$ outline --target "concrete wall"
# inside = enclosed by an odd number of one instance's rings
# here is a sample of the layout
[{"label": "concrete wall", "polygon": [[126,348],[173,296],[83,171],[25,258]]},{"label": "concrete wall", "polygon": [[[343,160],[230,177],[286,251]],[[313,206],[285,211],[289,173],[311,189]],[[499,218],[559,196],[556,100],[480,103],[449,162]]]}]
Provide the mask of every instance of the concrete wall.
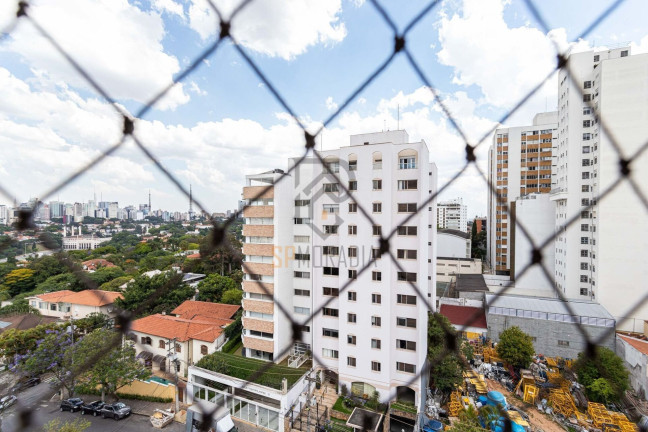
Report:
[{"label": "concrete wall", "polygon": [[482,261],[477,259],[449,260],[450,259],[437,258],[436,272],[437,280],[441,282],[451,282],[455,280],[457,274],[482,274]]},{"label": "concrete wall", "polygon": [[123,387],[118,390],[119,393],[135,395],[139,395],[153,397],[166,398],[175,399],[175,385],[171,384],[166,385],[154,382],[136,380],[129,385]]},{"label": "concrete wall", "polygon": [[616,338],[616,354],[623,359],[624,365],[629,372],[630,386],[637,392],[638,396],[645,399],[648,395],[648,356],[640,352],[617,335]]},{"label": "concrete wall", "polygon": [[[495,342],[499,342],[499,336],[505,329],[516,326],[535,339],[534,346],[536,353],[540,353],[550,357],[559,356],[565,358],[575,359],[579,353],[586,350],[586,345],[576,324],[561,322],[520,317],[516,317],[492,314],[487,312],[488,336]],[[580,324],[592,340],[596,340],[605,332],[611,329],[607,327],[599,327]],[[605,346],[613,350],[615,349],[614,332],[598,345]],[[559,341],[567,341],[569,346],[558,346]]]},{"label": "concrete wall", "polygon": [[437,256],[443,258],[470,258],[470,240],[462,237],[447,233],[441,232],[437,232]]}]

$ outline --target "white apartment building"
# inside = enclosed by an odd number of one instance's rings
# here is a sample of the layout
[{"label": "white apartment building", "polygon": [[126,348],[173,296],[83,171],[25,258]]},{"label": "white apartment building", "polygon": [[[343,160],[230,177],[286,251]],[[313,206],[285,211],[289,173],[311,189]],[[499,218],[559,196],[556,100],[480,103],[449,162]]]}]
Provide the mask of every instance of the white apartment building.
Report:
[{"label": "white apartment building", "polygon": [[[414,380],[425,360],[428,310],[434,309],[436,224],[436,203],[432,201],[416,213],[420,204],[436,191],[436,166],[429,162],[429,152],[424,141],[411,143],[405,130],[351,136],[349,146],[321,152],[326,162],[325,168],[316,158],[307,158],[287,174],[279,170],[248,176],[243,195],[250,206],[244,210],[244,254],[247,268],[243,283],[244,296],[243,341],[246,356],[277,361],[292,353],[292,360],[308,350],[315,354],[314,367],[336,377],[354,393],[371,395],[376,389],[384,401],[406,393],[420,409],[427,376]],[[387,236],[393,228],[396,232],[389,244],[403,271],[384,255],[362,273],[362,268],[378,250],[380,235]],[[293,344],[291,322],[279,306],[292,318],[303,323],[302,342]],[[358,201],[353,201],[331,173],[335,173]],[[424,294],[417,296],[408,282],[414,282]],[[362,208],[373,218],[374,224],[363,214]],[[289,160],[290,168],[298,162],[296,158]],[[351,280],[355,280],[341,293],[344,286]],[[269,292],[264,292],[260,281]]]},{"label": "white apartment building", "polygon": [[497,129],[493,137],[493,142],[489,151],[489,180],[495,187],[496,193],[489,189],[487,241],[487,257],[496,275],[510,275],[514,267],[512,263],[513,258],[512,247],[514,223],[506,212],[506,205],[499,200],[503,200],[511,208],[518,197],[534,193],[549,193],[555,182],[552,172],[552,167],[557,137],[557,111],[535,114],[532,125]]},{"label": "white apartment building", "polygon": [[467,232],[467,206],[463,204],[462,197],[438,203],[437,208],[437,224],[440,229],[452,229]]},{"label": "white apartment building", "polygon": [[[601,201],[595,201],[620,175],[619,157],[612,144],[610,134],[616,138],[626,159],[635,154],[648,140],[648,54],[630,55],[630,48],[626,47],[596,52],[592,51],[570,55],[569,64],[575,79],[570,79],[564,69],[559,72],[559,140],[557,148],[557,184],[550,197],[556,202],[555,284],[567,297],[596,300],[614,316],[620,329],[643,331],[643,322],[648,316],[648,306],[644,305],[627,317],[625,313],[645,296],[645,284],[648,277],[645,255],[648,248],[648,231],[636,224],[646,217],[646,211],[628,183],[624,182]],[[630,164],[632,179],[644,193],[648,190],[648,152],[644,152]],[[579,219],[566,230],[560,230],[560,226],[575,215],[580,215]],[[603,119],[607,127],[606,132],[598,119]]]}]

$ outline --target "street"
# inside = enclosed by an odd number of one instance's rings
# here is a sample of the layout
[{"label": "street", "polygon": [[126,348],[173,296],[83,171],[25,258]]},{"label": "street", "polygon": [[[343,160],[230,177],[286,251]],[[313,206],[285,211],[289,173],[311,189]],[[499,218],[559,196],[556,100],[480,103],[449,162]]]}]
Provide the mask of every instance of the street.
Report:
[{"label": "street", "polygon": [[[49,402],[54,393],[48,383],[44,382],[36,386],[25,390],[17,394],[18,402],[0,414],[0,432],[37,431],[42,431],[44,425],[53,420],[59,418],[62,422],[73,421],[78,418],[83,418],[90,421],[91,425],[86,432],[114,432],[119,431],[124,432],[133,431],[154,430],[147,416],[133,414],[127,418],[119,421],[90,416],[83,416],[78,412],[73,413],[59,411],[59,400]],[[28,428],[20,428],[19,412],[29,411],[31,422]],[[165,431],[174,432],[183,432],[186,426],[175,422],[164,428]]]}]

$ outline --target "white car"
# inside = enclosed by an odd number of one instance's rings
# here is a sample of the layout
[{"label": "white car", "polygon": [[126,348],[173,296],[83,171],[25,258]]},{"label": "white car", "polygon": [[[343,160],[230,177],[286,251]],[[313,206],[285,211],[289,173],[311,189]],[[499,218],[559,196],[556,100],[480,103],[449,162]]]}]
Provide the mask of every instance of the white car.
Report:
[{"label": "white car", "polygon": [[4,397],[0,399],[0,410],[3,410],[14,404],[17,400],[17,397],[13,395],[9,395]]}]

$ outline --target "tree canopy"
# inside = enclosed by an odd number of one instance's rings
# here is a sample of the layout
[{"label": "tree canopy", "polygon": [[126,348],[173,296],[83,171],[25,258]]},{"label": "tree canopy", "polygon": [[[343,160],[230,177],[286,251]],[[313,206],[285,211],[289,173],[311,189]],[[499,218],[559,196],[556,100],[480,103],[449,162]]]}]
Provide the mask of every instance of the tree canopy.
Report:
[{"label": "tree canopy", "polygon": [[522,331],[519,327],[513,326],[503,331],[500,335],[500,339],[496,349],[499,357],[507,363],[515,367],[519,367],[526,368],[531,362],[535,353],[532,340],[530,336]]},{"label": "tree canopy", "polygon": [[190,299],[196,293],[193,288],[182,282],[182,274],[169,271],[149,278],[145,275],[137,276],[134,281],[129,284],[123,293],[124,299],[117,299],[115,303],[120,308],[131,311],[138,311],[138,316],[160,313],[164,311],[168,313],[186,300]]},{"label": "tree canopy", "polygon": [[[430,361],[430,383],[432,387],[436,387],[441,391],[446,393],[451,391],[464,380],[462,374],[465,368],[467,354],[471,356],[472,354],[470,349],[466,348],[467,342],[457,339],[457,333],[448,319],[439,313],[429,314],[428,325],[428,358]],[[460,345],[460,352],[449,351],[444,357],[444,352],[452,348],[450,342],[454,338]]]},{"label": "tree canopy", "polygon": [[625,390],[629,389],[629,374],[624,365],[623,360],[607,347],[597,347],[596,352],[596,358],[588,358],[585,353],[579,353],[577,362],[575,364],[574,369],[578,377],[578,382],[586,388],[587,395],[591,400],[604,403],[618,401]]}]

